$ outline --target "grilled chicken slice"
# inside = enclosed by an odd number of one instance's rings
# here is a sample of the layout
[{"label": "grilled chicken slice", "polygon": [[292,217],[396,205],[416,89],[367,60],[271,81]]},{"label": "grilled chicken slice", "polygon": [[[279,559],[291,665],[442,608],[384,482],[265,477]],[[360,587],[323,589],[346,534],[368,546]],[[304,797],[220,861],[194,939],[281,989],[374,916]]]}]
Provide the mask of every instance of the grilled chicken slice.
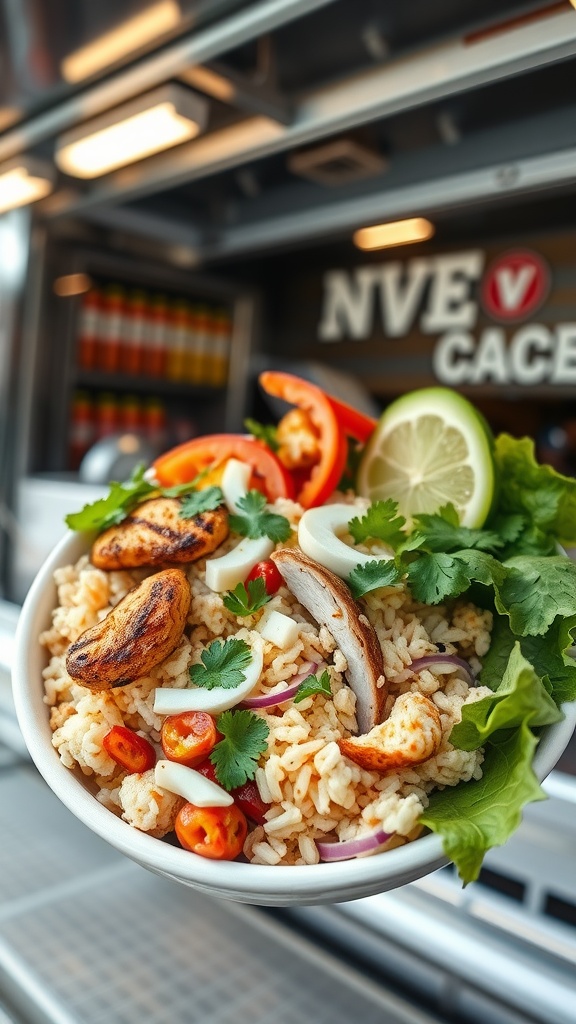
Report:
[{"label": "grilled chicken slice", "polygon": [[66,668],[73,679],[95,692],[121,686],[145,675],[174,651],[180,641],[191,605],[190,585],[183,571],[179,569],[168,569],[150,576],[130,591],[108,614],[103,620],[83,633],[70,647],[67,655]]},{"label": "grilled chicken slice", "polygon": [[189,563],[211,554],[226,538],[229,532],[227,510],[222,506],[214,510],[202,512],[191,518],[181,518],[179,514],[182,504],[179,499],[160,497],[141,503],[121,524],[109,528],[99,536],[92,547],[91,560],[94,566],[107,571],[148,566]]},{"label": "grilled chicken slice", "polygon": [[436,754],[441,744],[442,736],[440,716],[437,708],[428,698],[416,692],[407,692],[397,698],[388,719],[375,727],[365,735],[341,739],[337,742],[343,754],[364,769],[385,773],[394,772],[420,764]]},{"label": "grilled chicken slice", "polygon": [[272,553],[270,557],[274,561],[292,593],[317,622],[327,627],[348,662],[347,681],[356,695],[356,715],[360,733],[366,733],[381,720],[384,701],[387,694],[384,678],[382,651],[375,631],[346,586],[337,576],[298,550],[284,549]]}]

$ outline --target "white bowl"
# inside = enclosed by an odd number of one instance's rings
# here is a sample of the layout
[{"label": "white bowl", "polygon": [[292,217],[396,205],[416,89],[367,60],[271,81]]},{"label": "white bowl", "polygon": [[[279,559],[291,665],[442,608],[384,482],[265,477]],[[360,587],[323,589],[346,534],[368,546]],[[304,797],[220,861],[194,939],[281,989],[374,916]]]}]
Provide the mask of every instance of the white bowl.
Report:
[{"label": "white bowl", "polygon": [[[315,904],[352,900],[395,888],[421,877],[447,863],[439,836],[428,834],[400,848],[356,860],[308,866],[270,866],[208,860],[140,832],[117,817],[97,801],[83,776],[68,769],[61,762],[52,744],[47,708],[43,701],[42,671],[47,663],[47,654],[38,641],[39,633],[49,627],[57,598],[53,575],[55,569],[75,562],[87,549],[86,535],[69,533],[61,541],[39,571],[22,609],[17,632],[13,683],[15,703],[21,729],[32,758],[51,789],[80,820],[119,851],[148,869],[209,894],[247,903],[275,906]],[[566,719],[544,730],[534,761],[534,768],[540,781],[550,772],[567,745],[576,723],[576,703],[565,706]]]}]

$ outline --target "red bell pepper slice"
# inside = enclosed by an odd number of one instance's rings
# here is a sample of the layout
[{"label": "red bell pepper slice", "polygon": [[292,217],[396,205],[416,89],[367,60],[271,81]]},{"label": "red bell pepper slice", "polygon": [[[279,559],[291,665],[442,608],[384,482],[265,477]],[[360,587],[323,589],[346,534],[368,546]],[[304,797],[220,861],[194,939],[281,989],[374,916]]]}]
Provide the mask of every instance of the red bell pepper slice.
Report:
[{"label": "red bell pepper slice", "polygon": [[315,385],[293,375],[278,371],[266,371],[259,376],[260,384],[266,392],[306,411],[318,433],[321,452],[320,461],[313,466],[309,474],[300,487],[296,500],[305,508],[321,505],[335,490],[342,476],[346,464],[347,454],[346,436],[339,423],[334,409],[325,393]]},{"label": "red bell pepper slice", "polygon": [[347,403],[343,402],[331,395],[326,395],[335,413],[339,423],[345,434],[350,437],[363,444],[366,442],[373,432],[377,424],[378,420],[358,411]]}]

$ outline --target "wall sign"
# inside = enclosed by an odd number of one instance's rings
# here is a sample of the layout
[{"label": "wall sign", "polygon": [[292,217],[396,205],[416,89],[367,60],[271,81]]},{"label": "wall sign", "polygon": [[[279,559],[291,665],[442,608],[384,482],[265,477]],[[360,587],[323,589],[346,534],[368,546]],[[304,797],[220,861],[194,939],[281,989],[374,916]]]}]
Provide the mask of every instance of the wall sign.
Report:
[{"label": "wall sign", "polygon": [[428,252],[428,247],[401,259],[388,251],[364,257],[361,265],[353,263],[359,255],[350,253],[350,264],[336,268],[311,262],[296,273],[290,266],[278,293],[274,313],[274,352],[293,358],[320,360],[359,378],[374,392],[391,395],[415,387],[440,383],[487,396],[531,392],[544,395],[575,394],[576,382],[576,246],[570,233],[537,237],[515,244],[471,246],[455,251]]}]

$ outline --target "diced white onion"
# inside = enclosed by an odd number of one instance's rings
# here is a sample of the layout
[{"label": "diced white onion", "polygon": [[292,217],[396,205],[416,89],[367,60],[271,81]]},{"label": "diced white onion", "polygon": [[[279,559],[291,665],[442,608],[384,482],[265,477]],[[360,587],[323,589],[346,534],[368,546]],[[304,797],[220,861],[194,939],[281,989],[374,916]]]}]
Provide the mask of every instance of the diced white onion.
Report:
[{"label": "diced white onion", "polygon": [[234,589],[237,584],[244,581],[257,562],[268,559],[275,545],[268,537],[263,537],[254,539],[244,537],[237,546],[226,554],[218,558],[206,559],[206,584],[212,590],[219,593]]},{"label": "diced white onion", "polygon": [[232,458],[230,458],[226,463],[223,473],[221,484],[224,499],[229,511],[234,514],[238,514],[242,512],[238,505],[238,500],[246,495],[249,489],[249,483],[252,472],[252,467],[248,464],[242,461]]},{"label": "diced white onion", "polygon": [[263,665],[263,656],[260,650],[252,649],[252,660],[244,671],[245,680],[234,688],[216,687],[208,689],[202,687],[178,688],[161,687],[155,690],[154,713],[164,715],[180,714],[190,711],[201,711],[211,714],[217,714],[235,706],[249,696],[259,681]]},{"label": "diced white onion", "polygon": [[188,802],[200,807],[219,807],[230,806],[234,801],[232,795],[212,781],[193,769],[181,764],[167,760],[159,760],[155,767],[155,782],[159,787],[184,798]]},{"label": "diced white onion", "polygon": [[372,556],[358,551],[345,543],[337,536],[337,532],[344,532],[351,519],[359,515],[358,508],[344,504],[333,504],[310,509],[305,512],[300,521],[298,529],[298,542],[304,553],[340,577],[346,579],[356,566],[382,560],[387,560],[393,557],[393,551]]},{"label": "diced white onion", "polygon": [[300,627],[298,623],[288,616],[274,609],[266,608],[256,628],[263,638],[283,650],[287,649],[293,645],[297,640]]}]

